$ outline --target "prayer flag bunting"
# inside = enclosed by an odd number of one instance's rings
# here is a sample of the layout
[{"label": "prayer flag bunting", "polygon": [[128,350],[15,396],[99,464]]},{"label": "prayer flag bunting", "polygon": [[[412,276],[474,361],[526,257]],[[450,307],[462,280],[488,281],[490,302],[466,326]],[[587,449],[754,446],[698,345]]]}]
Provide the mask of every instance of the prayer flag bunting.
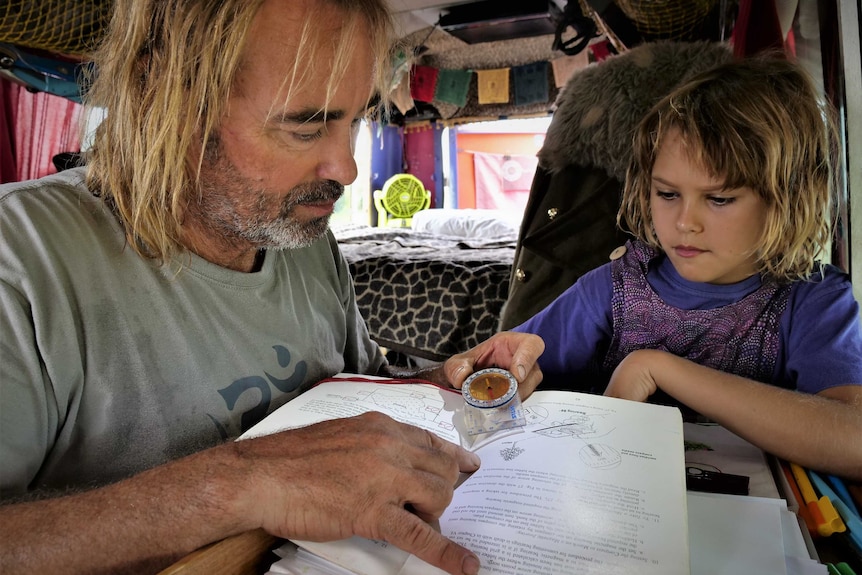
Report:
[{"label": "prayer flag bunting", "polygon": [[410,81],[408,75],[406,74],[402,77],[401,81],[390,94],[390,100],[402,114],[407,114],[407,112],[415,107],[414,101],[410,94]]},{"label": "prayer flag bunting", "polygon": [[477,71],[478,81],[478,100],[479,104],[509,103],[509,68],[499,69],[481,70]]},{"label": "prayer flag bunting", "polygon": [[512,68],[514,87],[514,95],[515,105],[524,105],[539,102],[547,102],[549,97],[548,88],[548,76],[547,78],[548,64],[546,61],[541,61]]},{"label": "prayer flag bunting", "polygon": [[403,79],[408,76],[412,64],[406,53],[402,50],[399,50],[397,54],[393,58],[393,70],[392,79],[390,85],[390,91],[395,89],[401,84]]},{"label": "prayer flag bunting", "polygon": [[419,65],[413,67],[410,83],[410,92],[413,99],[425,102],[433,102],[435,91],[438,75],[438,69],[433,67]]},{"label": "prayer flag bunting", "polygon": [[472,70],[463,70],[441,69],[439,71],[434,99],[461,107],[465,106],[467,99],[467,95],[472,75]]},{"label": "prayer flag bunting", "polygon": [[590,63],[587,50],[583,50],[576,55],[558,58],[551,61],[552,68],[554,76],[555,85],[558,89],[563,87],[575,72],[585,67]]},{"label": "prayer flag bunting", "polygon": [[604,41],[591,44],[589,47],[595,58],[597,62],[601,62],[609,56],[611,55],[610,44],[608,41]]}]

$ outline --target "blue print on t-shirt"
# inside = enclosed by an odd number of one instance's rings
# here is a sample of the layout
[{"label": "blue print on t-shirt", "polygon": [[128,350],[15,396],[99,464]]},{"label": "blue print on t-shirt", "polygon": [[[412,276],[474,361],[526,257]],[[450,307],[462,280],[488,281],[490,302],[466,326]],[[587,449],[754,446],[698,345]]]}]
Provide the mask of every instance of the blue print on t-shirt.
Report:
[{"label": "blue print on t-shirt", "polygon": [[[307,374],[307,365],[305,361],[298,361],[295,366],[293,374],[283,379],[264,371],[266,378],[258,375],[249,376],[237,379],[227,387],[218,391],[225,401],[227,408],[232,411],[237,404],[239,397],[252,388],[258,390],[260,400],[256,406],[244,412],[241,417],[241,432],[244,432],[262,419],[268,412],[272,398],[272,394],[269,385],[274,386],[280,393],[289,393],[294,391],[302,384]],[[291,362],[291,355],[289,350],[283,346],[277,345],[272,347],[276,353],[278,363],[280,367],[287,368]],[[229,435],[223,427],[217,423],[222,439],[227,439]]]}]

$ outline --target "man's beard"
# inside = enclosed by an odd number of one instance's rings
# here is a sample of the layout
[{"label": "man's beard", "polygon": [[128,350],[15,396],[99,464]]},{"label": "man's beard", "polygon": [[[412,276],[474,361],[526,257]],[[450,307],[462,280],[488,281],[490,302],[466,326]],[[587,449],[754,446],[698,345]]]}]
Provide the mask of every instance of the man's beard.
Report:
[{"label": "man's beard", "polygon": [[325,233],[329,224],[329,215],[304,221],[297,220],[294,214],[295,207],[302,204],[313,204],[337,201],[343,194],[345,187],[336,181],[324,180],[301,184],[293,188],[284,196],[279,198],[267,190],[259,187],[250,179],[242,175],[224,153],[218,135],[213,135],[206,147],[199,181],[200,199],[188,208],[195,218],[216,237],[231,245],[246,241],[258,248],[271,249],[286,249],[308,247]]}]

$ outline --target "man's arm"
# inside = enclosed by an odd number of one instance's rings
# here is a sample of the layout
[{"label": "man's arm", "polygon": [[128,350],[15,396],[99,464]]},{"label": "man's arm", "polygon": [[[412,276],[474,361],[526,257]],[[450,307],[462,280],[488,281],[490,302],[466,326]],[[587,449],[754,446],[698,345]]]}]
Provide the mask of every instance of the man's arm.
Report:
[{"label": "man's arm", "polygon": [[153,572],[206,544],[259,526],[276,536],[309,540],[336,540],[354,535],[385,540],[453,574],[477,573],[479,563],[474,554],[440,535],[425,521],[438,518],[451,500],[454,485],[461,471],[473,471],[479,466],[476,456],[423,430],[397,422],[377,412],[351,418],[334,420],[269,436],[228,443],[170,463],[109,486],[57,498],[5,505],[0,510],[0,569],[4,573],[78,573]]},{"label": "man's arm", "polygon": [[700,413],[710,418],[766,451],[801,465],[855,479],[862,478],[862,385],[844,385],[831,388],[814,395],[780,388],[716,370],[659,350],[638,350],[626,357],[615,371],[604,394],[643,402],[658,388]]}]

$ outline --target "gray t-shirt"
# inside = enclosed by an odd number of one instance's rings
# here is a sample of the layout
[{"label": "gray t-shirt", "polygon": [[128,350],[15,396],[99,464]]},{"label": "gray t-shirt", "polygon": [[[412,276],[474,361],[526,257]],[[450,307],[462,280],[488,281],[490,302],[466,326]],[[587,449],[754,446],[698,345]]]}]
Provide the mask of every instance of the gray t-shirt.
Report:
[{"label": "gray t-shirt", "polygon": [[172,265],[160,266],[137,255],[126,243],[118,220],[83,186],[84,169],[74,169],[41,180],[0,186],[0,460],[0,497],[5,498],[36,489],[82,487],[107,483],[236,436],[317,381],[339,372],[376,373],[385,362],[377,345],[371,341],[357,306],[348,267],[331,233],[305,249],[269,251],[259,273],[242,273],[222,268],[189,253]]}]

